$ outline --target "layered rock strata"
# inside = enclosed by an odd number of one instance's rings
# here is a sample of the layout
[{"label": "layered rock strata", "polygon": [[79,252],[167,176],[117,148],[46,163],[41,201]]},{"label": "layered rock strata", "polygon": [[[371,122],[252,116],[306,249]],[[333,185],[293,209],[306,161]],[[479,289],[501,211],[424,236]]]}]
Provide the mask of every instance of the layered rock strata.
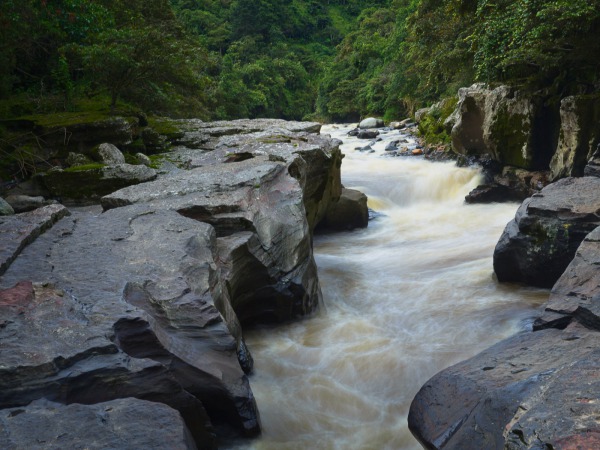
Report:
[{"label": "layered rock strata", "polygon": [[[58,220],[53,227],[33,240],[34,235],[5,255],[0,297],[1,322],[0,327],[0,407],[21,408],[41,398],[64,405],[79,404],[94,405],[128,397],[163,403],[179,412],[199,448],[215,448],[218,436],[231,430],[249,437],[260,432],[260,418],[246,375],[252,368],[252,358],[243,341],[240,323],[287,320],[309,314],[318,307],[321,297],[311,245],[312,231],[341,193],[339,173],[342,159],[338,142],[314,133],[319,124],[276,121],[239,121],[208,124],[197,121],[181,122],[181,144],[169,159],[186,162],[187,171],[168,164],[157,180],[123,189],[102,198],[103,211],[97,206],[70,209],[71,215],[62,217],[52,204],[41,221],[30,218],[32,231]],[[10,216],[10,220],[23,220],[24,214]]]}]

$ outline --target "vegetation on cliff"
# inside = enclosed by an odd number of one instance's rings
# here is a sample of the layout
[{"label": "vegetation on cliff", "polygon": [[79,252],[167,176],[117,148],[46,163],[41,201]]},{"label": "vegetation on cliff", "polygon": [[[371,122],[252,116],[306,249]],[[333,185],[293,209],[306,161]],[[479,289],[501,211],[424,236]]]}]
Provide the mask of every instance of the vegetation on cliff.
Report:
[{"label": "vegetation on cliff", "polygon": [[102,108],[114,110],[125,105],[151,113],[219,119],[244,117],[319,118],[330,120],[355,119],[370,113],[395,118],[413,112],[418,107],[455,93],[457,88],[477,81],[510,83],[558,97],[576,93],[588,93],[598,91],[600,43],[590,37],[600,32],[600,0],[374,0],[330,0],[324,3],[313,0],[114,0],[6,0],[0,13],[0,118],[13,118],[35,113]]}]

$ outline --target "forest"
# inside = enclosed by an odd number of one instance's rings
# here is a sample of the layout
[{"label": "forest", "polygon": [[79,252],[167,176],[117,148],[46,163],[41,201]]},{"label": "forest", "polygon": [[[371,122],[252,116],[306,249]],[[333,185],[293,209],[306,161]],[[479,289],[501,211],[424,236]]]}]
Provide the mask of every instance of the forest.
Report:
[{"label": "forest", "polygon": [[510,84],[554,98],[595,92],[600,90],[600,0],[143,0],[3,0],[0,12],[0,119],[13,119],[26,115],[99,108],[140,110],[146,113],[176,117],[199,117],[206,120],[264,117],[329,121],[348,121],[375,114],[389,120],[411,115],[416,108],[455,94],[458,88],[477,81]]}]

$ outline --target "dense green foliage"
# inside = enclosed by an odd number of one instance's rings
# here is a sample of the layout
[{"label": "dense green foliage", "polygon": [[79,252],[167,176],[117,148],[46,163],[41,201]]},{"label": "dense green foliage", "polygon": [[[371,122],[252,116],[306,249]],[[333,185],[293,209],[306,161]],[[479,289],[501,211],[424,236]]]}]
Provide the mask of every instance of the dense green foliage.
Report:
[{"label": "dense green foliage", "polygon": [[91,103],[114,109],[124,104],[152,113],[209,118],[274,117],[297,119],[308,117],[332,120],[356,119],[367,114],[382,115],[391,120],[413,112],[416,107],[455,94],[457,88],[477,81],[510,83],[560,98],[568,94],[596,92],[599,88],[600,22],[600,0],[251,0],[4,0],[0,9],[0,117],[5,118],[40,112],[86,109]]}]

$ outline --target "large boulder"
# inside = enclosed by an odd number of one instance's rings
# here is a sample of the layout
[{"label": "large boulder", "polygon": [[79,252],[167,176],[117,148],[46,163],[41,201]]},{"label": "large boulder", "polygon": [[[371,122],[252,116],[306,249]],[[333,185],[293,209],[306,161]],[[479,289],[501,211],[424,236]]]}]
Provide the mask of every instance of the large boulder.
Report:
[{"label": "large boulder", "polygon": [[564,330],[552,329],[533,332],[523,332],[498,344],[470,359],[444,370],[425,383],[411,404],[408,420],[409,427],[424,448],[451,450],[508,449],[517,450],[551,448],[558,449],[597,448],[600,441],[596,420],[598,396],[600,385],[597,374],[600,369],[600,334],[578,325],[574,325]]},{"label": "large boulder", "polygon": [[600,263],[600,228],[596,228],[581,243],[573,260],[554,286],[541,316],[534,321],[534,331],[526,331],[501,342],[471,359],[444,370],[427,382],[416,396],[411,406],[409,417],[409,426],[417,438],[428,449],[480,449],[487,448],[524,449],[552,448],[557,449],[586,448],[599,448],[600,434],[597,430],[597,404],[599,400],[600,382],[598,375],[600,368],[600,278],[597,268]]},{"label": "large boulder", "polygon": [[501,86],[491,90],[484,84],[476,84],[470,87],[460,89],[458,103],[454,112],[447,121],[453,125],[451,131],[453,150],[462,155],[481,155],[488,154],[501,163],[527,169],[547,169],[551,157],[556,146],[557,133],[555,127],[558,120],[553,109],[545,106],[542,99],[526,95],[516,89],[506,86]]},{"label": "large boulder", "polygon": [[553,179],[574,176],[582,176],[587,162],[593,155],[600,141],[600,96],[572,96],[562,99],[560,106],[560,131],[557,149],[550,163]]},{"label": "large boulder", "polygon": [[[172,156],[187,160],[190,170],[177,169],[149,183],[126,187],[103,198],[104,213],[98,206],[71,209],[72,216],[62,218],[42,235],[32,230],[31,238],[7,251],[0,287],[0,337],[4,346],[0,356],[0,408],[22,407],[41,398],[64,404],[94,404],[130,397],[163,403],[179,411],[199,448],[215,448],[215,432],[252,436],[260,432],[259,414],[247,378],[254,362],[243,340],[241,323],[282,321],[314,312],[322,299],[312,251],[312,231],[341,194],[339,141],[304,130],[314,130],[314,124],[240,121],[212,124],[190,121],[184,123],[190,140],[203,141],[202,148],[178,147]],[[52,224],[48,210],[40,226],[34,216],[28,222],[33,229]],[[2,238],[19,235],[18,223],[6,223],[6,228],[16,230]],[[41,214],[49,206],[28,214]],[[247,133],[235,134],[242,127]]]},{"label": "large boulder", "polygon": [[551,287],[564,271],[575,255],[577,248],[587,234],[600,224],[600,217],[596,214],[600,207],[600,197],[596,194],[600,189],[600,178],[592,177],[562,179],[546,187],[539,193],[524,201],[518,210],[515,217],[506,227],[494,251],[494,269],[499,281],[517,281],[541,287]]},{"label": "large boulder", "polygon": [[177,411],[163,404],[137,399],[129,398],[105,402],[92,405],[72,404],[67,406],[42,400],[35,401],[23,407],[0,410],[0,426],[4,432],[0,434],[0,447],[4,449],[31,449],[48,450],[60,448],[67,449],[83,448],[92,450],[141,448],[159,450],[167,448],[175,450],[192,450],[197,448],[188,429]]},{"label": "large boulder", "polygon": [[380,128],[384,126],[384,121],[381,119],[371,117],[364,119],[359,123],[358,128],[363,129]]},{"label": "large boulder", "polygon": [[367,196],[362,192],[352,189],[343,188],[342,193],[338,201],[331,204],[323,221],[319,224],[319,228],[327,230],[351,230],[357,228],[364,228],[368,226],[368,215]]}]

